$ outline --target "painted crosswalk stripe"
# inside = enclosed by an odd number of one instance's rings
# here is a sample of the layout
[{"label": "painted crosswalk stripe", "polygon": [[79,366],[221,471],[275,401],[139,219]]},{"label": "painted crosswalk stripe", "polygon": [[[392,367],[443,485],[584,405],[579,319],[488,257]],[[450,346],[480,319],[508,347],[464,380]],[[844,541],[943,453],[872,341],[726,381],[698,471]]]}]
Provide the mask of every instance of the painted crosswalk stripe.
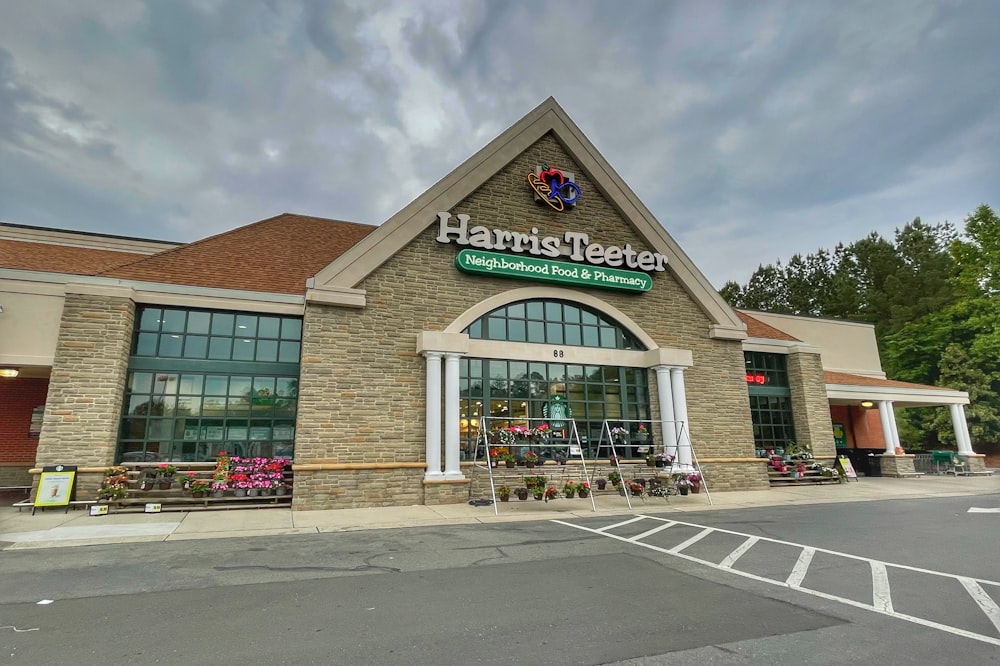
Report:
[{"label": "painted crosswalk stripe", "polygon": [[882,562],[871,560],[870,563],[872,572],[873,594],[873,607],[877,610],[887,613],[893,613],[893,609],[886,565]]},{"label": "painted crosswalk stripe", "polygon": [[720,562],[719,566],[724,569],[731,568],[739,558],[753,547],[761,538],[752,536],[746,539],[746,541],[733,551],[725,558]]},{"label": "painted crosswalk stripe", "polygon": [[691,545],[697,542],[715,530],[711,528],[705,528],[702,532],[669,549],[669,553],[679,553]]},{"label": "painted crosswalk stripe", "polygon": [[632,541],[638,541],[653,535],[659,532],[676,525],[676,523],[672,521],[661,524],[656,527],[645,532],[635,536],[630,539]]},{"label": "painted crosswalk stripe", "polygon": [[793,570],[785,582],[791,587],[799,587],[804,580],[816,551],[812,548],[803,548]]},{"label": "painted crosswalk stripe", "polygon": [[1000,607],[974,579],[959,576],[958,580],[969,593],[995,627],[1000,631]]},{"label": "painted crosswalk stripe", "polygon": [[968,513],[1000,513],[1000,508],[989,508],[971,507],[968,509]]},{"label": "painted crosswalk stripe", "polygon": [[631,519],[618,523],[614,524],[595,530],[596,532],[603,533],[613,529],[627,525],[633,523],[638,522],[644,519],[642,516],[638,516]]}]

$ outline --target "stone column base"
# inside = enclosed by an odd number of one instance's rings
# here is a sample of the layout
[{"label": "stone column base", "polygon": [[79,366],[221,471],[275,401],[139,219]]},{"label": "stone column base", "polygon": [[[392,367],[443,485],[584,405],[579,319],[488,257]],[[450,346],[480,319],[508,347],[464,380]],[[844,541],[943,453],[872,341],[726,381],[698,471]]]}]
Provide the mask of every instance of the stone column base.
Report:
[{"label": "stone column base", "polygon": [[428,505],[457,504],[468,502],[470,481],[468,478],[450,480],[424,480],[424,504]]},{"label": "stone column base", "polygon": [[884,477],[890,477],[901,478],[913,476],[917,476],[914,466],[914,455],[910,454],[901,454],[897,455],[887,454],[882,454],[877,456],[880,462],[881,475]]},{"label": "stone column base", "polygon": [[983,454],[959,454],[960,457],[966,460],[967,470],[974,473],[979,472],[985,472],[986,468],[985,461],[986,456]]}]

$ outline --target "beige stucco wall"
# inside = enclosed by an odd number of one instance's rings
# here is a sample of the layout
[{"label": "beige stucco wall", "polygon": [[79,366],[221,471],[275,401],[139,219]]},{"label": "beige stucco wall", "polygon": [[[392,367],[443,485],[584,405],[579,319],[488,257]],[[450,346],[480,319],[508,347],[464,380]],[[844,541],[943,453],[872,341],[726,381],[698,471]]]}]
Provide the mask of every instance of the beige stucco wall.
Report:
[{"label": "beige stucco wall", "polygon": [[[436,243],[437,219],[429,218],[426,230],[356,287],[367,291],[367,307],[360,309],[308,304],[305,316],[295,463],[376,463],[422,461],[424,451],[425,363],[415,350],[417,335],[424,330],[440,331],[481,300],[525,286],[526,282],[460,274],[453,264],[460,245]],[[709,339],[709,320],[670,274],[657,273],[652,291],[642,294],[587,289],[590,294],[624,311],[661,346],[691,350],[694,364],[685,374],[691,436],[699,459],[724,456],[752,459],[754,450],[740,342]],[[646,249],[646,244],[603,197],[550,135],[542,139],[449,212],[470,214],[471,224],[528,232],[536,226],[540,235],[561,236],[566,230],[589,232],[592,242]],[[524,179],[539,164],[549,164],[574,173],[584,193],[576,209],[562,214],[535,203]],[[303,470],[299,475],[323,475],[323,491],[308,501],[297,492],[295,508],[331,508],[357,505],[350,488],[358,482],[357,475],[343,475],[343,488],[333,472]],[[751,462],[736,464],[753,478],[742,487],[767,486],[763,468]],[[655,375],[650,371],[651,403],[656,408]]]},{"label": "beige stucco wall", "polygon": [[823,369],[827,370],[884,377],[882,370],[874,328],[871,324],[794,316],[753,311],[749,313],[755,318],[787,333],[800,340],[820,349]]},{"label": "beige stucco wall", "polygon": [[0,303],[3,307],[3,312],[0,316],[0,366],[14,366],[24,369],[28,366],[51,367],[55,354],[63,305],[63,286],[14,280],[0,280]]}]

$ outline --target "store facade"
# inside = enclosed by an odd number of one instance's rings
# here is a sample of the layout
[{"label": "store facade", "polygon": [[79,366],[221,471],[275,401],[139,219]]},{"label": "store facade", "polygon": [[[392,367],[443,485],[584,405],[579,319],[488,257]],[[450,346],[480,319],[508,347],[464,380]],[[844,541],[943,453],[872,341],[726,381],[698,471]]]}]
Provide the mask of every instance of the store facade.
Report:
[{"label": "store facade", "polygon": [[[289,456],[294,462],[295,510],[459,502],[469,497],[482,428],[563,414],[576,424],[586,452],[597,457],[601,431],[607,422],[649,422],[655,446],[675,449],[681,465],[697,458],[713,491],[769,487],[760,443],[790,437],[831,461],[835,451],[821,348],[748,329],[748,317],[727,306],[692,262],[551,98],[378,228],[286,214],[188,245],[161,247],[120,239],[119,256],[66,273],[53,254],[34,265],[15,258],[0,276],[0,290],[7,302],[37,313],[33,319],[0,320],[17,349],[0,349],[0,365],[32,366],[48,383],[33,465],[74,464],[98,473],[110,463],[151,460],[209,460],[221,449],[246,455]],[[775,378],[759,390],[748,387],[757,375]]]}]

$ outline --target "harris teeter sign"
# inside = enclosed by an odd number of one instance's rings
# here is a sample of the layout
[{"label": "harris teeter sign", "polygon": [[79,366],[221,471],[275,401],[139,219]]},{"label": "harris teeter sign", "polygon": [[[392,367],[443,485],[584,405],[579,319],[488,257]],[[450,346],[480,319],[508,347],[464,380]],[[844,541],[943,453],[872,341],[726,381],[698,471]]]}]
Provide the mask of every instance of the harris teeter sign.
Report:
[{"label": "harris teeter sign", "polygon": [[460,251],[456,258],[456,267],[462,272],[505,278],[526,279],[585,287],[590,287],[641,292],[649,291],[652,287],[652,277],[646,273],[603,267],[595,267],[579,264],[483,251],[465,249]]}]

